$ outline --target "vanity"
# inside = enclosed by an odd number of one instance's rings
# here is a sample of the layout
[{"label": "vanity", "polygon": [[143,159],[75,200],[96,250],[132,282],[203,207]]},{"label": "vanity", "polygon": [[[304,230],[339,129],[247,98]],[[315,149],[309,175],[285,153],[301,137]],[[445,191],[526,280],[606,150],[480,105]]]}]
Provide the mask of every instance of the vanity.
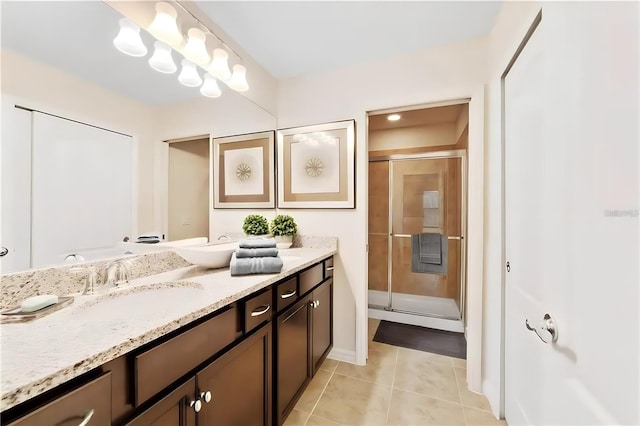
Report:
[{"label": "vanity", "polygon": [[71,306],[29,323],[1,325],[2,380],[2,425],[74,424],[89,425],[211,425],[281,425],[332,347],[333,256],[337,251],[333,248],[299,248],[287,250],[281,274],[231,277],[228,269],[212,270],[184,267],[156,276],[163,283],[132,285],[133,290],[123,295],[102,295],[85,301],[77,299]]}]

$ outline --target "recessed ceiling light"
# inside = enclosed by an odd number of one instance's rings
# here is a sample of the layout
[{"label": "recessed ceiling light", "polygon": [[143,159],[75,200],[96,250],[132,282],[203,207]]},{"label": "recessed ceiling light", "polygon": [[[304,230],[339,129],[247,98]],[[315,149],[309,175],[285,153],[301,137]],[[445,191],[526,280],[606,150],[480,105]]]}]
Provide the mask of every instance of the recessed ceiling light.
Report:
[{"label": "recessed ceiling light", "polygon": [[387,117],[387,119],[390,121],[397,121],[402,117],[398,114],[392,114]]}]

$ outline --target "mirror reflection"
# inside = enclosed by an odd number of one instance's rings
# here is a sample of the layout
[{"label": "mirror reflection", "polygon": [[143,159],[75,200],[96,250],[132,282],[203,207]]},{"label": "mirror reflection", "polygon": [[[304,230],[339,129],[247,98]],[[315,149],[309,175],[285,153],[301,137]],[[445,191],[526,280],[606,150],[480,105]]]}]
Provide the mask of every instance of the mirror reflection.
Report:
[{"label": "mirror reflection", "polygon": [[[121,15],[104,2],[1,2],[1,68],[2,169],[0,245],[8,252],[0,258],[1,274],[73,261],[90,260],[157,249],[158,245],[135,242],[187,240],[198,237],[211,240],[226,232],[237,228],[238,211],[213,211],[211,203],[209,138],[276,129],[276,118],[247,97],[220,84],[220,98],[202,97],[199,87],[186,87],[178,81],[178,73],[166,74],[152,70],[147,60],[152,56],[155,39],[143,30],[139,33],[148,51],[144,57],[132,57],[118,52],[113,42],[120,29]],[[174,51],[173,60],[179,64],[182,57]]]}]

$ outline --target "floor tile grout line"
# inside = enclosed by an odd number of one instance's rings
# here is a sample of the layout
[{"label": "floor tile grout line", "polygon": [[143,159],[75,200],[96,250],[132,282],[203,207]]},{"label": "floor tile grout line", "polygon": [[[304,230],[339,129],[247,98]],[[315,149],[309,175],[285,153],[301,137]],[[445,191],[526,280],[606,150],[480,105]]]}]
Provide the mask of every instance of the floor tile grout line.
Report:
[{"label": "floor tile grout line", "polygon": [[[458,380],[458,376],[454,366],[454,377],[456,382],[456,386],[458,391],[458,395],[462,404],[463,401],[462,396],[460,389],[460,385]],[[468,423],[465,408],[464,410],[464,405],[462,405],[462,411],[465,423],[465,425],[469,426],[468,425]]]},{"label": "floor tile grout line", "polygon": [[[465,407],[462,403],[449,400],[437,397],[422,393],[417,392],[410,390],[397,387],[393,387],[393,390],[396,390],[407,393],[432,399],[443,402],[449,403],[460,407],[461,408]],[[472,407],[467,407],[470,408],[474,408]]]},{"label": "floor tile grout line", "polygon": [[[306,424],[309,420],[312,415],[314,415],[314,412],[322,397],[324,393],[335,373],[335,371],[340,363],[339,361],[336,365],[336,367],[333,372],[330,373],[330,377],[329,378],[325,384],[319,396],[311,410],[310,414],[305,423]],[[322,416],[317,416],[320,417]]]},{"label": "floor tile grout line", "polygon": [[396,351],[396,356],[391,386],[388,405],[385,422],[385,425],[388,424],[391,405],[392,398],[393,396],[393,392],[395,381],[396,374],[398,363],[399,354],[399,350]]},{"label": "floor tile grout line", "polygon": [[358,377],[354,377],[343,373],[337,372],[334,373],[334,374],[351,379],[366,383],[371,385],[380,386],[386,388],[391,388],[391,384],[387,384],[375,382],[368,380],[363,379]]}]

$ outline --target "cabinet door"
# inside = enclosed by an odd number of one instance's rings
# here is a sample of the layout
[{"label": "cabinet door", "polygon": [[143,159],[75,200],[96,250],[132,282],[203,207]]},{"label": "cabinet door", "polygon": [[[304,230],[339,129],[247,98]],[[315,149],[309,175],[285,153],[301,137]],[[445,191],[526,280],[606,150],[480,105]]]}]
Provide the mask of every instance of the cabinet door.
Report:
[{"label": "cabinet door", "polygon": [[196,409],[202,406],[196,406],[195,391],[195,379],[192,378],[163,398],[132,420],[126,424],[130,426],[144,426],[148,425],[159,426],[195,426]]},{"label": "cabinet door", "polygon": [[57,398],[33,412],[22,417],[18,420],[9,424],[13,426],[68,425],[74,425],[83,424],[99,426],[107,426],[111,424],[111,373],[107,373],[72,391]]},{"label": "cabinet door", "polygon": [[271,377],[272,369],[271,323],[264,326],[254,334],[224,355],[206,367],[196,375],[198,394],[203,405],[198,417],[198,426],[219,425],[231,426],[264,425],[272,425],[272,381]]},{"label": "cabinet door", "polygon": [[308,334],[309,318],[309,305],[311,298],[307,296],[280,315],[277,322],[277,394],[278,424],[282,424],[282,420],[291,409],[293,401],[309,380],[308,370],[309,352],[309,338]]},{"label": "cabinet door", "polygon": [[319,367],[321,362],[332,347],[332,288],[333,280],[331,277],[314,290],[312,294],[312,300],[310,304],[312,315],[311,340],[311,362],[310,366],[312,375],[313,376]]}]

